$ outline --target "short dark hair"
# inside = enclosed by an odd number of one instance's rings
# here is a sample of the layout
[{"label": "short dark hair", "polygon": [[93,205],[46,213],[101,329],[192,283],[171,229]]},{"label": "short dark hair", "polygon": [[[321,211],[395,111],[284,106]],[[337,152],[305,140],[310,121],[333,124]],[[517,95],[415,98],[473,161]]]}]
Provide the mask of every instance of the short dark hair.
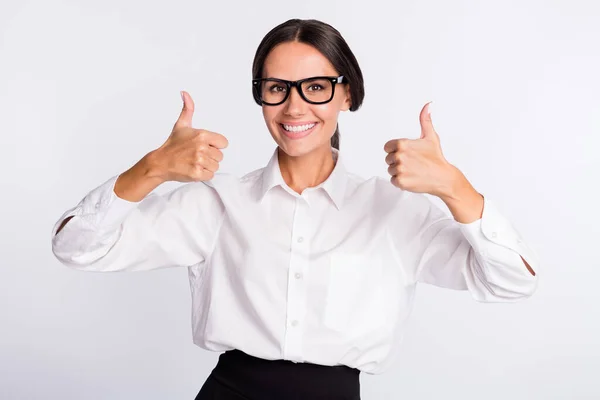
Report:
[{"label": "short dark hair", "polygon": [[[362,104],[364,97],[364,83],[362,73],[357,60],[339,31],[328,24],[314,19],[290,19],[269,31],[259,45],[255,54],[252,69],[252,79],[262,78],[264,63],[271,50],[279,44],[287,42],[301,42],[312,46],[322,53],[334,67],[339,75],[343,75],[348,80],[350,87],[351,104],[350,111],[357,111]],[[331,140],[331,146],[339,150],[339,127],[336,125],[336,130]],[[260,97],[253,89],[253,95],[256,102],[261,105]]]}]

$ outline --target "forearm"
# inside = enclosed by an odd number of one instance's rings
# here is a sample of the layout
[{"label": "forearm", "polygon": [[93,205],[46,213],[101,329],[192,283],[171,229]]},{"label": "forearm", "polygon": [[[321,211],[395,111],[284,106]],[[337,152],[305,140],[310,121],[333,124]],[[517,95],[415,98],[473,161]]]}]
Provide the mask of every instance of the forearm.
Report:
[{"label": "forearm", "polygon": [[149,153],[128,170],[120,174],[115,184],[114,191],[116,195],[122,199],[133,202],[137,202],[143,199],[157,187],[165,181],[157,175],[153,166],[152,157],[152,153]]},{"label": "forearm", "polygon": [[[120,198],[132,202],[136,202],[140,201],[144,198],[164,181],[158,177],[156,173],[150,158],[153,156],[149,153],[128,170],[119,175],[114,186],[114,192]],[[57,235],[74,216],[69,216],[63,220],[56,233]]]},{"label": "forearm", "polygon": [[446,205],[452,214],[455,220],[461,223],[466,224],[476,221],[482,217],[484,203],[484,199],[482,195],[476,191],[460,170],[452,166],[453,174],[452,185],[448,185],[448,190],[439,196]]}]

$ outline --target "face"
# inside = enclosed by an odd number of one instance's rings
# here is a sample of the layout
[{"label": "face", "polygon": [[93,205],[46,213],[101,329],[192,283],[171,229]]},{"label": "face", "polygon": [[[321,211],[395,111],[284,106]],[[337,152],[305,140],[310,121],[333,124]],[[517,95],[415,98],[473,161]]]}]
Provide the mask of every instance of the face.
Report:
[{"label": "face", "polygon": [[[281,149],[290,156],[300,156],[330,148],[330,141],[335,131],[339,112],[348,110],[351,104],[348,84],[336,84],[333,98],[329,103],[316,105],[308,103],[302,99],[296,88],[292,88],[288,98],[284,103],[276,106],[263,105],[262,110],[266,124],[273,138]],[[293,81],[316,76],[340,76],[326,57],[313,47],[304,43],[294,42],[287,42],[278,45],[272,49],[265,61],[263,69],[263,78],[277,78]],[[298,132],[300,126],[313,126],[305,132]],[[284,127],[296,126],[296,132],[290,132]]]}]

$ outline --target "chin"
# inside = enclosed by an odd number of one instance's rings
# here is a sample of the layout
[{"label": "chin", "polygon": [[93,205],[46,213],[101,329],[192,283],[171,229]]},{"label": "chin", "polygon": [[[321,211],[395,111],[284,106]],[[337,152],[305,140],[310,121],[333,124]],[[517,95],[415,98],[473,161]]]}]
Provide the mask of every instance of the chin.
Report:
[{"label": "chin", "polygon": [[288,143],[290,142],[285,140],[286,139],[277,141],[279,148],[286,154],[291,157],[295,157],[302,156],[311,152],[312,147],[307,146],[303,146],[299,144],[295,143]]},{"label": "chin", "polygon": [[291,157],[297,157],[304,156],[310,154],[314,152],[321,152],[324,147],[330,148],[330,138],[325,142],[322,141],[318,142],[309,142],[299,143],[296,141],[290,141],[285,139],[281,140],[282,139],[276,140],[276,141],[280,149],[286,154]]}]

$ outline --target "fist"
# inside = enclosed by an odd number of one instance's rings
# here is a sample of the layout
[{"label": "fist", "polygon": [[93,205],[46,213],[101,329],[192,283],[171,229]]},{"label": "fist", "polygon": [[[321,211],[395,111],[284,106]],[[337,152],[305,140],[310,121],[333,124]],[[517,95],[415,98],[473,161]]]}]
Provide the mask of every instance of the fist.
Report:
[{"label": "fist", "polygon": [[390,180],[393,185],[404,190],[419,193],[426,193],[439,196],[447,190],[452,182],[452,176],[455,169],[443,156],[439,137],[433,126],[429,109],[430,102],[423,107],[420,114],[421,134],[420,139],[407,139],[403,138],[390,140],[384,145],[384,150],[387,154],[385,160],[388,166],[388,172],[391,176]]},{"label": "fist", "polygon": [[176,181],[180,182],[203,181],[212,179],[219,167],[219,163],[223,158],[222,149],[228,146],[228,140],[221,134],[201,129],[192,128],[192,119],[194,111],[194,103],[190,95],[186,92],[182,92],[183,102],[183,109],[170,135],[164,144],[152,152],[152,164],[157,175],[165,181]]}]

